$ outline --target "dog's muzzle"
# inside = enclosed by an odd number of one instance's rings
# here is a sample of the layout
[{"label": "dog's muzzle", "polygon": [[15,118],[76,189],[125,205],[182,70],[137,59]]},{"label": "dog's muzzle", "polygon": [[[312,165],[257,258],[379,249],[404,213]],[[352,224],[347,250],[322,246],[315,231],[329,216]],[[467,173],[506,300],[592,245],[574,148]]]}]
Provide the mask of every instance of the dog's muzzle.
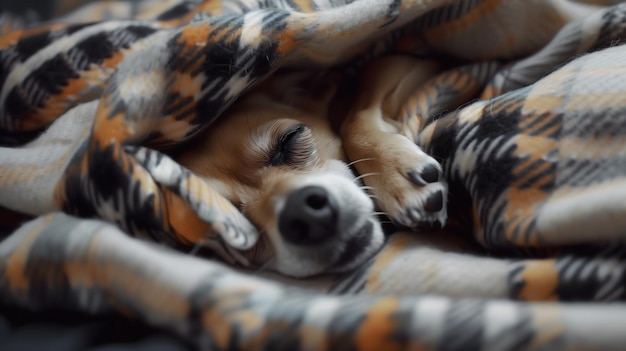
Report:
[{"label": "dog's muzzle", "polygon": [[296,245],[313,245],[320,244],[333,236],[337,232],[338,214],[338,204],[334,196],[325,189],[319,186],[312,185],[304,187],[293,192],[287,197],[284,209],[280,215],[279,219],[278,228],[284,240],[289,243]]}]

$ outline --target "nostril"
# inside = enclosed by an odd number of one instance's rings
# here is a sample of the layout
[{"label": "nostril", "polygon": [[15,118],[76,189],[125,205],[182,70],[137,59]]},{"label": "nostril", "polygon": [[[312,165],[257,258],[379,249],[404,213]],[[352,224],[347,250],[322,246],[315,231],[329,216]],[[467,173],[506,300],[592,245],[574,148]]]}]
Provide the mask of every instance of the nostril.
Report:
[{"label": "nostril", "polygon": [[326,195],[318,194],[312,194],[307,197],[305,201],[307,205],[308,206],[313,209],[318,210],[319,210],[327,206],[328,202]]}]

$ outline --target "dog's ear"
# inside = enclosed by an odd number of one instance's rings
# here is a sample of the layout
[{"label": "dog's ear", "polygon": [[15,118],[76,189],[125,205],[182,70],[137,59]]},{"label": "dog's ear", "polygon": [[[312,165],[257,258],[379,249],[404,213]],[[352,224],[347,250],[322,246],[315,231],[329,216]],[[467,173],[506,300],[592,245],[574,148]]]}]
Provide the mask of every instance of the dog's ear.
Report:
[{"label": "dog's ear", "polygon": [[331,101],[335,96],[337,89],[343,76],[338,72],[330,70],[311,70],[309,71],[286,71],[278,72],[275,76],[271,78],[267,85],[268,91],[273,100],[293,107],[297,109],[312,111],[326,111]]}]

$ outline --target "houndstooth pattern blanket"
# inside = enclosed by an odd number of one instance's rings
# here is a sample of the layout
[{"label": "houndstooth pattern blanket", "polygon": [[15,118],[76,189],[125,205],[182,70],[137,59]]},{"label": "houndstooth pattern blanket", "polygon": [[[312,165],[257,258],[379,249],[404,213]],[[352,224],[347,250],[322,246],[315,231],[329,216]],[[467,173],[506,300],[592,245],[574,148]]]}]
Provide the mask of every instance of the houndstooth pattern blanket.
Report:
[{"label": "houndstooth pattern blanket", "polygon": [[[199,347],[208,350],[424,350],[621,349],[626,341],[626,246],[626,165],[625,48],[619,44],[626,35],[626,6],[617,1],[517,0],[431,0],[283,1],[187,1],[97,2],[51,21],[34,24],[4,13],[0,50],[0,206],[36,217],[0,241],[0,300],[32,309],[61,308],[97,313],[114,311],[175,331]],[[356,78],[371,59],[390,53],[421,57],[436,57],[449,67],[396,108],[407,123],[419,126],[405,134],[441,162],[450,188],[447,225],[441,230],[391,233],[383,250],[367,264],[347,274],[298,281],[264,272],[254,273],[152,244],[132,236],[148,237],[180,250],[190,235],[167,220],[179,211],[196,212],[230,248],[246,249],[257,240],[244,222],[221,222],[219,213],[229,208],[198,196],[202,181],[158,151],[192,139],[257,83],[283,68],[340,67]],[[167,193],[181,197],[189,207],[167,208]],[[163,173],[160,162],[168,162],[169,172]]]}]

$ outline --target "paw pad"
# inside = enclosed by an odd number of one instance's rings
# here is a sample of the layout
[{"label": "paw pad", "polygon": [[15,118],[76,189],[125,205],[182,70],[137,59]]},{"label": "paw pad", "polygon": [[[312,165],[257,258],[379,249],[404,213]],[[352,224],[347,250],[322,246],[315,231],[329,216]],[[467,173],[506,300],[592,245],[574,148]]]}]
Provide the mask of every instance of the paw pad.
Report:
[{"label": "paw pad", "polygon": [[437,191],[437,192],[430,194],[424,203],[424,210],[431,213],[435,213],[441,211],[443,208],[444,201],[443,199],[443,195],[441,191]]}]

